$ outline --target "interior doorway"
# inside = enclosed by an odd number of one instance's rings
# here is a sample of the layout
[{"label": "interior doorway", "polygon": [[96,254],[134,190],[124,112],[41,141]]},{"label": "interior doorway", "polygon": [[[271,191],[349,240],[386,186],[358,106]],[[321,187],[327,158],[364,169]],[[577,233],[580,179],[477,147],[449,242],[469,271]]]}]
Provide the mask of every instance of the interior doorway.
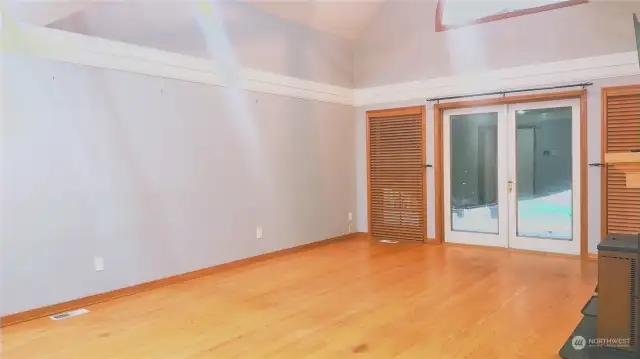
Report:
[{"label": "interior doorway", "polygon": [[558,253],[581,254],[581,165],[583,161],[581,147],[581,103],[579,98],[550,101],[505,104],[445,110],[443,116],[443,137],[444,237],[447,242],[504,247]]}]

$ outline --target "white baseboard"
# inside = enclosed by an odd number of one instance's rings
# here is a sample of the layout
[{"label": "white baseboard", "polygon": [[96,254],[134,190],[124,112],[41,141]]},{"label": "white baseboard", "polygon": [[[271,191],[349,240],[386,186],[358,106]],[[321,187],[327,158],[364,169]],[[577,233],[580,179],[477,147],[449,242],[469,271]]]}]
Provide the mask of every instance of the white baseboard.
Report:
[{"label": "white baseboard", "polygon": [[2,30],[2,53],[16,53],[81,65],[97,67],[219,86],[230,86],[251,91],[354,106],[381,104],[422,98],[461,95],[482,91],[495,91],[540,86],[545,86],[640,74],[636,52],[629,52],[531,65],[488,71],[477,74],[444,77],[361,89],[353,89],[310,81],[258,70],[220,64],[205,58],[201,58],[53,29],[8,21],[0,16],[0,26]]}]

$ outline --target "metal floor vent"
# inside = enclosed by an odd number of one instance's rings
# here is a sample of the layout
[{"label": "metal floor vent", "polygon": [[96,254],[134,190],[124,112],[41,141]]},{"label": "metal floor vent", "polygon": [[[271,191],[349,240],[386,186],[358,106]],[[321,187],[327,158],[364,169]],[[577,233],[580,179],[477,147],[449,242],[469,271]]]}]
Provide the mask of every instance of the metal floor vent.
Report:
[{"label": "metal floor vent", "polygon": [[89,313],[90,312],[86,309],[82,308],[82,309],[73,310],[68,312],[58,314],[48,317],[54,321],[66,319],[68,318],[77,316]]},{"label": "metal floor vent", "polygon": [[399,243],[399,241],[395,240],[381,240],[378,242],[382,243],[393,244]]}]

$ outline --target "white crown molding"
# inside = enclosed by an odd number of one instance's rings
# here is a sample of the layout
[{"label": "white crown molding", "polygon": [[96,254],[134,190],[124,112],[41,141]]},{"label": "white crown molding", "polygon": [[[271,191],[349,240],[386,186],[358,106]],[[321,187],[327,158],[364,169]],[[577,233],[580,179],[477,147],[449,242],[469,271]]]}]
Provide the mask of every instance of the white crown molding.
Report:
[{"label": "white crown molding", "polygon": [[201,58],[53,29],[14,22],[2,17],[0,12],[0,26],[2,30],[2,54],[16,53],[70,63],[219,86],[239,88],[249,91],[355,106],[362,106],[445,96],[463,95],[477,92],[519,89],[535,86],[546,86],[615,77],[640,75],[636,52],[629,52],[494,70],[476,74],[445,77],[359,89],[353,89],[310,81],[263,71],[216,63],[208,59]]},{"label": "white crown molding", "polygon": [[208,59],[189,56],[141,46],[48,28],[13,22],[4,18],[2,22],[2,54],[19,54],[38,57],[70,63],[187,81],[218,86],[233,87],[251,91],[340,104],[353,105],[353,89],[325,84],[237,66],[220,64]]},{"label": "white crown molding", "polygon": [[519,89],[538,86],[549,86],[607,78],[636,75],[640,75],[636,52],[628,52],[607,55],[531,65],[488,71],[477,74],[443,77],[420,81],[408,82],[369,88],[355,89],[354,106],[362,106],[436,97],[452,96],[468,94],[479,92]]}]

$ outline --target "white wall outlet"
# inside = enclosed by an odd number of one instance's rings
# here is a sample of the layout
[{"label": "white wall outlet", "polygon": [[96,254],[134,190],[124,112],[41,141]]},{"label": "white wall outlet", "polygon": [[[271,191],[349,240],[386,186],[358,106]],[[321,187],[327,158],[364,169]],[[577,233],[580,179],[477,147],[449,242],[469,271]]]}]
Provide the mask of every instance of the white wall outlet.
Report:
[{"label": "white wall outlet", "polygon": [[348,233],[352,233],[352,225],[353,224],[349,223],[348,228]]},{"label": "white wall outlet", "polygon": [[104,258],[100,257],[95,257],[94,260],[94,267],[96,272],[105,270],[104,269]]},{"label": "white wall outlet", "polygon": [[352,212],[348,212],[348,220],[351,221],[353,220],[353,216]]},{"label": "white wall outlet", "polygon": [[256,237],[257,239],[261,239],[263,236],[263,234],[262,227],[257,227],[256,232]]}]

